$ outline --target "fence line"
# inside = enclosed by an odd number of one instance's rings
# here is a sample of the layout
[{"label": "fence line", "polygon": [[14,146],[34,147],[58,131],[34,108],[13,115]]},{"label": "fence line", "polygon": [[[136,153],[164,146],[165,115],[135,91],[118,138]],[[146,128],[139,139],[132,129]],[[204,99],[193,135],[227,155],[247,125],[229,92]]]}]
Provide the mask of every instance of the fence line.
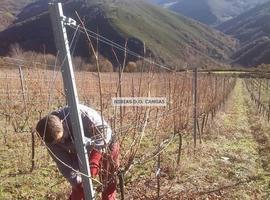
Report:
[{"label": "fence line", "polygon": [[[169,146],[169,143],[162,149],[156,151],[156,146],[164,143],[171,134],[178,134],[182,137],[181,131],[190,129],[192,118],[192,74],[188,73],[159,73],[151,72],[151,76],[147,73],[126,73],[122,74],[121,85],[121,96],[136,97],[146,96],[149,94],[154,97],[166,97],[169,105],[165,107],[124,107],[120,115],[120,109],[112,106],[112,97],[119,96],[118,86],[119,82],[118,74],[114,73],[101,73],[101,81],[104,115],[105,119],[109,122],[112,128],[117,135],[124,153],[122,156],[122,169],[128,170],[132,165],[141,163],[134,160],[136,156],[145,154],[139,149],[141,138],[139,133],[144,132],[143,136],[143,140],[157,141],[149,148],[150,156],[144,159],[152,160]],[[37,121],[44,115],[57,108],[65,104],[65,100],[62,83],[57,78],[52,91],[49,86],[51,82],[53,72],[46,70],[21,68],[21,74],[17,68],[9,70],[0,71],[0,119],[4,121],[14,132],[23,132],[32,129]],[[209,115],[213,117],[218,109],[226,100],[233,89],[235,84],[235,78],[224,76],[209,74],[202,74],[198,73],[197,96],[197,101],[196,108],[198,117],[195,121],[199,134],[200,141],[203,135],[203,131],[209,121]],[[100,106],[98,85],[99,81],[95,73],[87,73],[77,72],[76,77],[77,85],[80,98],[83,102],[99,111]],[[48,100],[51,92],[55,93],[50,105],[48,107]],[[181,152],[181,145],[179,141],[179,152]],[[32,168],[35,166],[31,157]],[[11,76],[13,82],[9,81]],[[121,129],[122,134],[119,134]]]}]

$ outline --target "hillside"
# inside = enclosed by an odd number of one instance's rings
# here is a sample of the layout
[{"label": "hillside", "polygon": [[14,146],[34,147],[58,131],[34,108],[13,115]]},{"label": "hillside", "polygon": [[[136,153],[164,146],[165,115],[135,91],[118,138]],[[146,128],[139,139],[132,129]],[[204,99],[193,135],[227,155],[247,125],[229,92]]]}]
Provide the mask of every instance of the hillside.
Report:
[{"label": "hillside", "polygon": [[0,13],[1,18],[0,19],[0,31],[3,30],[15,20],[16,20],[16,15],[20,12],[23,7],[32,2],[34,2],[34,0],[1,0]]},{"label": "hillside", "polygon": [[262,63],[270,63],[270,57],[269,59],[270,49],[270,40],[269,36],[270,32],[270,2],[264,4],[246,12],[233,19],[222,24],[217,28],[225,33],[233,36],[239,40],[240,46],[237,52],[233,56],[233,62],[239,64],[247,66],[254,66],[258,65]]},{"label": "hillside", "polygon": [[[65,5],[65,15],[75,18],[74,10],[78,11],[79,15],[85,18],[87,27],[94,31],[98,30],[101,35],[110,39],[124,46],[125,38],[128,38],[128,48],[141,55],[143,54],[143,43],[145,42],[147,50],[146,57],[152,57],[161,62],[173,66],[177,65],[182,66],[185,62],[194,65],[218,65],[218,62],[225,62],[234,49],[234,41],[230,38],[221,33],[199,23],[173,13],[167,10],[143,1],[113,0],[93,1],[88,0],[87,5],[80,2],[73,2]],[[54,53],[55,51],[51,28],[48,14],[20,26],[15,26],[0,33],[0,53],[3,55],[8,53],[8,46],[13,43],[19,43],[22,48],[26,50],[32,50],[44,52]],[[18,22],[33,15],[31,11],[35,10],[35,16],[38,11],[42,11],[47,9],[46,1],[39,1],[28,6],[27,9],[18,15]],[[88,47],[85,44],[85,38],[81,35],[74,54],[89,57]],[[106,57],[116,66],[117,62],[111,51],[111,47],[105,44],[99,43],[99,51]],[[123,53],[116,52],[119,58],[123,58]],[[136,57],[128,57],[128,60],[136,60]]]},{"label": "hillside", "polygon": [[199,0],[201,1],[195,0],[151,0],[153,2],[168,8],[171,10],[209,25],[215,25],[220,23],[231,19],[244,12],[258,5],[267,1],[268,0],[255,0],[257,1],[251,0]]},{"label": "hillside", "polygon": [[185,1],[187,0],[183,1],[173,1],[175,2],[164,1],[158,2],[162,5],[175,12],[194,19],[201,22],[209,25],[214,24],[218,21],[218,20],[217,16],[214,15],[207,1],[208,0],[199,0],[201,1],[193,0]]}]

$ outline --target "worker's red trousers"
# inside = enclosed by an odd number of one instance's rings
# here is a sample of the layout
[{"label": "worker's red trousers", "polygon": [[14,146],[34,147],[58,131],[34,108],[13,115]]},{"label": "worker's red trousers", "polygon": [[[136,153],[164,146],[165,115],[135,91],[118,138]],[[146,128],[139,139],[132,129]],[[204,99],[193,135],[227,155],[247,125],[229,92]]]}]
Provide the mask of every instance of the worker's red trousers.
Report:
[{"label": "worker's red trousers", "polygon": [[[118,169],[119,165],[119,144],[116,142],[111,149],[112,150],[108,153],[101,153],[95,150],[92,150],[89,157],[91,175],[94,177],[99,174],[102,181],[103,186],[102,189],[102,200],[115,200],[116,198],[116,188],[117,186],[116,173]],[[69,200],[84,200],[84,195],[82,185],[78,185],[76,188],[72,188],[72,192],[69,198]]]}]

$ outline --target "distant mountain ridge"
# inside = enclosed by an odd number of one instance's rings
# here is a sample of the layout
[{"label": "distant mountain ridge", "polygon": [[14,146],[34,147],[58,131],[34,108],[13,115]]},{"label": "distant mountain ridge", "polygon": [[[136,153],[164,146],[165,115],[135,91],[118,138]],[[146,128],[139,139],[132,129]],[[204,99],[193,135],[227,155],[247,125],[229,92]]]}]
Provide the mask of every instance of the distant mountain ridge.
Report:
[{"label": "distant mountain ridge", "polygon": [[20,12],[23,7],[32,2],[34,2],[34,0],[1,0],[0,13],[0,31],[4,29],[9,25],[15,20],[16,20],[16,15]]},{"label": "distant mountain ridge", "polygon": [[270,64],[270,2],[268,2],[248,11],[231,20],[225,22],[219,26],[217,28],[225,33],[233,36],[239,40],[239,49],[232,57],[234,63],[247,66],[255,66],[264,63]]},{"label": "distant mountain ridge", "polygon": [[[234,48],[234,40],[208,27],[196,22],[175,14],[165,9],[150,4],[142,0],[133,1],[125,0],[88,0],[86,4],[79,2],[73,2],[63,8],[66,15],[76,18],[74,10],[78,11],[79,15],[85,17],[85,22],[88,28],[96,32],[98,30],[99,34],[123,46],[128,38],[128,48],[140,55],[143,55],[144,43],[146,43],[147,55],[154,58],[162,63],[172,66],[182,66],[186,63],[193,65],[210,65],[215,66],[227,61]],[[0,33],[0,54],[6,54],[9,45],[13,43],[19,43],[25,50],[29,50],[55,52],[55,50],[49,16],[45,15],[38,19],[30,22],[21,26],[16,26]],[[23,20],[31,15],[33,9],[40,11],[46,10],[46,0],[41,0],[26,7],[24,11],[20,13],[17,22]],[[99,47],[101,54],[107,58],[116,66],[117,62],[115,57],[112,53],[111,47],[105,44],[99,43]],[[75,54],[89,57],[89,51],[85,41],[85,37],[81,36],[77,44],[80,48],[75,48]],[[117,56],[123,60],[123,53],[116,50]],[[128,60],[136,60],[136,58],[129,55]],[[72,31],[69,31],[69,35],[72,35]]]},{"label": "distant mountain ridge", "polygon": [[168,8],[176,12],[204,23],[210,25],[216,25],[220,23],[231,19],[246,11],[269,0],[150,0],[153,2],[160,5]]}]

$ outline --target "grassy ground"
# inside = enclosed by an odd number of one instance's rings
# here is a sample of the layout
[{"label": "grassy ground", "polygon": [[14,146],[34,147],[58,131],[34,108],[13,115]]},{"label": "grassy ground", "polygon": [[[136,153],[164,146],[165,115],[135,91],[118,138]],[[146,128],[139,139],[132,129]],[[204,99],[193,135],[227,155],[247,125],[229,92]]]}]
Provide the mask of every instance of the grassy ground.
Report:
[{"label": "grassy ground", "polygon": [[0,165],[0,174],[1,178],[0,187],[0,199],[6,200],[11,199],[65,199],[65,193],[67,193],[68,186],[64,179],[60,175],[57,170],[55,165],[51,160],[44,147],[39,145],[36,148],[36,169],[32,172],[30,172],[31,166],[31,136],[28,134],[10,134],[5,137],[7,142],[4,141],[3,135],[1,135],[0,156],[1,160]]},{"label": "grassy ground", "polygon": [[[270,125],[257,112],[255,107],[249,99],[248,93],[240,80],[239,80],[225,107],[220,110],[208,129],[203,136],[202,144],[198,146],[195,155],[193,149],[192,139],[188,137],[184,138],[183,145],[183,150],[180,167],[175,165],[176,144],[171,145],[167,152],[162,154],[162,169],[163,175],[161,179],[161,195],[163,198],[180,199],[270,199],[270,169],[269,171],[270,155],[269,147]],[[153,169],[152,172],[143,177],[134,184],[130,184],[130,198],[136,199],[143,196],[143,199],[156,199],[156,180]],[[134,191],[134,186],[140,189]]]},{"label": "grassy ground", "polygon": [[[183,139],[183,149],[181,159],[180,166],[176,166],[177,144],[177,139],[161,154],[161,177],[160,181],[161,185],[161,199],[257,199],[261,199],[266,200],[270,198],[270,124],[262,117],[258,114],[254,105],[249,99],[248,93],[240,80],[239,80],[227,103],[218,113],[202,137],[202,144],[198,145],[195,155],[193,149],[192,138],[187,135]],[[37,165],[35,170],[31,174],[29,171],[31,167],[31,136],[28,134],[8,134],[4,137],[3,130],[0,137],[0,175],[1,179],[0,186],[0,199],[66,199],[70,189],[68,185],[58,172],[54,164],[48,156],[44,147],[37,145]],[[126,199],[156,199],[157,181],[155,174],[156,164],[155,160],[141,166],[135,166],[126,177],[127,182],[126,189]]]},{"label": "grassy ground", "polygon": [[[210,188],[204,188],[203,190],[207,191],[218,189],[217,191],[209,194],[211,194],[222,199],[270,199],[270,194],[269,187],[270,181],[269,172],[269,167],[265,166],[269,160],[270,151],[266,151],[269,141],[269,134],[270,126],[257,112],[253,102],[251,102],[242,82],[238,81],[225,110],[220,112],[214,121],[213,126],[209,129],[209,133],[204,138],[203,149],[202,154],[209,153],[209,158],[206,164],[206,159],[201,160],[205,165],[204,179],[208,182],[210,177]],[[200,157],[205,158],[205,156]]]}]

